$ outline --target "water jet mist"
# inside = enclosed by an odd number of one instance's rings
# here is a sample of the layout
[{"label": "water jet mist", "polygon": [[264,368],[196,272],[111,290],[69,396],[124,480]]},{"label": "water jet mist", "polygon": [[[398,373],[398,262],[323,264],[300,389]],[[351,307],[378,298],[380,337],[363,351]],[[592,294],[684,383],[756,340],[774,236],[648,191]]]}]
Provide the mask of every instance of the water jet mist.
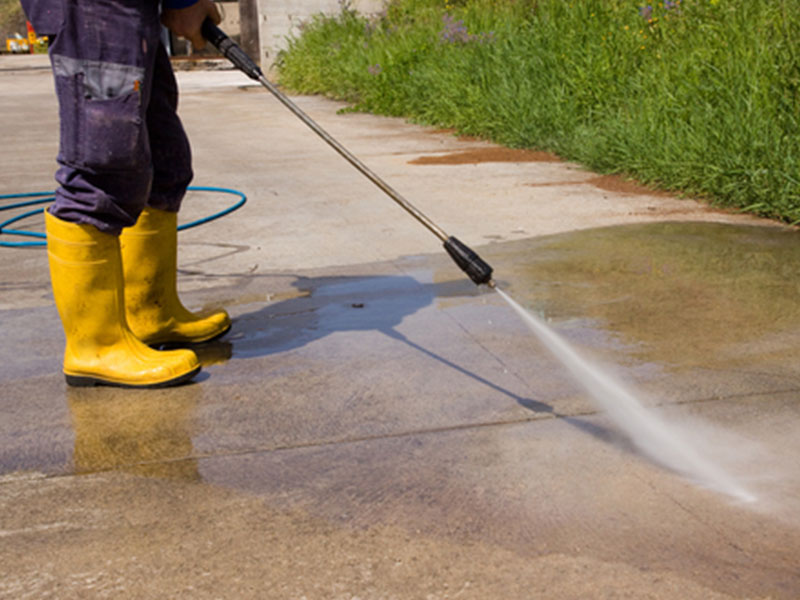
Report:
[{"label": "water jet mist", "polygon": [[703,456],[680,429],[665,421],[645,406],[627,389],[610,374],[583,357],[543,321],[528,311],[496,286],[495,291],[512,307],[546,348],[553,354],[594,401],[630,439],[640,450],[653,460],[679,473],[700,485],[724,494],[741,502],[754,502],[757,498],[742,486],[729,474]]}]

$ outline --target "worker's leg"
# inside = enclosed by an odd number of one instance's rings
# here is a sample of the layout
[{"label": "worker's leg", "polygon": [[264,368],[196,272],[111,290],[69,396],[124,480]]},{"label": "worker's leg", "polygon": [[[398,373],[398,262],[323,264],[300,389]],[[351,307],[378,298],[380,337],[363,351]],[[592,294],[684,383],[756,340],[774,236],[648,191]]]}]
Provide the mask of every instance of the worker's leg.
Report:
[{"label": "worker's leg", "polygon": [[64,371],[70,385],[103,384],[139,386],[168,385],[189,379],[201,368],[193,351],[159,352],[150,349],[132,334],[125,318],[122,266],[118,236],[120,229],[135,222],[148,198],[152,179],[150,146],[146,118],[159,33],[157,3],[147,0],[104,0],[100,2],[63,1],[64,19],[50,51],[59,103],[61,129],[57,196],[47,215],[48,244],[53,291],[66,336]]},{"label": "worker's leg", "polygon": [[177,113],[178,105],[178,88],[169,58],[163,45],[161,43],[156,52],[153,74],[151,98],[146,115],[146,124],[151,144],[151,151],[153,170],[153,182],[147,206],[171,212],[178,212],[187,187],[192,179],[191,152],[189,141]]},{"label": "worker's leg", "polygon": [[178,91],[173,72],[165,51],[161,46],[156,58],[151,99],[147,115],[147,123],[150,136],[154,169],[153,185],[148,205],[141,214],[135,226],[124,229],[120,238],[125,272],[125,300],[128,322],[133,332],[142,340],[150,344],[181,344],[205,342],[216,338],[228,331],[232,323],[224,309],[192,313],[183,306],[177,294],[177,213],[187,186],[192,177],[190,147],[177,113]]},{"label": "worker's leg", "polygon": [[230,329],[231,323],[227,312],[221,309],[192,313],[184,307],[177,294],[177,213],[148,207],[142,211],[135,226],[124,229],[120,237],[125,278],[125,298],[126,318],[133,333],[141,340],[152,345],[176,345],[206,342],[218,338]]},{"label": "worker's leg", "polygon": [[154,173],[152,188],[147,207],[143,210],[135,226],[124,229],[120,238],[125,276],[125,302],[127,318],[131,330],[142,340],[150,344],[188,344],[209,341],[225,333],[231,325],[228,315],[224,310],[217,310],[192,313],[183,306],[177,294],[177,213],[192,175],[190,147],[177,113],[178,90],[169,60],[164,49],[160,47],[156,57],[151,98],[147,114],[147,123],[151,144]]}]

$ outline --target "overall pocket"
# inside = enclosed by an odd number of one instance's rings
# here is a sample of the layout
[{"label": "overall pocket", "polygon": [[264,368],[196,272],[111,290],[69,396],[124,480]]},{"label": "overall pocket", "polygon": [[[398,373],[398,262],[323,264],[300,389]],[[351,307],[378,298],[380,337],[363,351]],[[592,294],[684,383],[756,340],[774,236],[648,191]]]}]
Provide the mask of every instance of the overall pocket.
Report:
[{"label": "overall pocket", "polygon": [[142,111],[140,95],[137,90],[126,94],[107,99],[98,99],[84,98],[82,110],[82,149],[81,163],[92,170],[128,170],[142,167],[150,162],[146,133]]},{"label": "overall pocket", "polygon": [[105,170],[128,170],[150,160],[144,121],[144,109],[142,99],[142,81],[144,74],[144,68],[50,54],[53,63],[60,108],[61,134],[60,159],[65,163],[100,171]]}]

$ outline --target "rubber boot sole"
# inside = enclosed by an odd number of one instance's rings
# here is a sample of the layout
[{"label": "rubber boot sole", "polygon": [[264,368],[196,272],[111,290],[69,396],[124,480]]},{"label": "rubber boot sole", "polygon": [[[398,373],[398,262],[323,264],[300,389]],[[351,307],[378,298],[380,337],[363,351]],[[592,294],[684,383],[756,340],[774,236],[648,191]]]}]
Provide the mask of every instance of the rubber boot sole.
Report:
[{"label": "rubber boot sole", "polygon": [[176,378],[162,382],[140,385],[123,383],[106,380],[96,377],[80,376],[65,374],[66,382],[70,387],[87,387],[102,386],[135,389],[156,389],[170,387],[180,385],[186,383],[196,376],[201,370],[202,366],[199,366],[191,371]]}]

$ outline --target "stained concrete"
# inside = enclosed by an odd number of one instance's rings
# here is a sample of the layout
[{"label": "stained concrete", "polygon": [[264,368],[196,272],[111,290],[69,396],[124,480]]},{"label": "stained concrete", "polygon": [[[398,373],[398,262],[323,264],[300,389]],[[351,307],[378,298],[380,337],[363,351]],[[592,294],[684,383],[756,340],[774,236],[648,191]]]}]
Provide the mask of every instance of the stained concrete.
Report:
[{"label": "stained concrete", "polygon": [[[740,504],[651,461],[584,395],[498,296],[465,280],[433,237],[376,190],[267,95],[233,72],[181,72],[182,114],[194,146],[197,184],[239,188],[250,198],[243,210],[180,235],[181,294],[190,307],[225,305],[235,320],[229,336],[198,351],[206,369],[190,386],[150,391],[66,388],[59,367],[63,338],[48,283],[44,249],[0,249],[0,381],[0,597],[15,598],[797,598],[800,594],[800,478],[796,467],[799,387],[796,265],[800,248],[795,230],[599,177],[567,162],[529,159],[474,140],[370,115],[336,113],[343,105],[318,98],[295,98],[316,120],[443,227],[479,251],[495,267],[498,284],[585,353],[606,364],[666,419],[670,419],[759,500]],[[0,116],[6,139],[29,141],[24,153],[14,143],[0,148],[4,172],[0,193],[49,189],[57,146],[56,111],[47,71],[7,70],[9,57],[0,62]],[[232,202],[225,194],[190,192],[181,220],[209,214]],[[35,217],[22,226],[42,229]]]}]

